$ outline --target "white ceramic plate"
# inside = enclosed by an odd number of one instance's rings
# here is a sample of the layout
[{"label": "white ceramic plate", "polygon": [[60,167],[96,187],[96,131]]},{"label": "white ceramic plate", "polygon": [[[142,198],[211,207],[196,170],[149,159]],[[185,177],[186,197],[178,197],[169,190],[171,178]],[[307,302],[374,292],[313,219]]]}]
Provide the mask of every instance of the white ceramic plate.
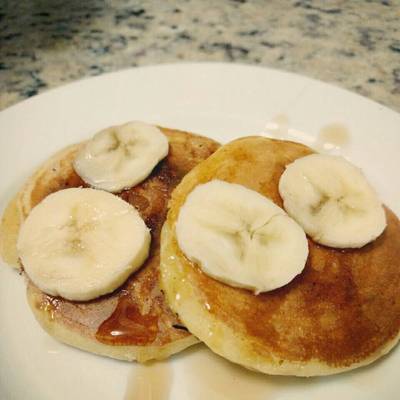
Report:
[{"label": "white ceramic plate", "polygon": [[[181,64],[141,68],[114,73],[78,82],[27,100],[0,113],[0,205],[2,210],[34,168],[58,149],[87,137],[103,127],[136,119],[205,134],[223,142],[248,134],[282,135],[308,144],[321,143],[330,135],[331,141],[325,147],[341,153],[363,168],[384,201],[399,215],[400,211],[400,190],[398,185],[400,138],[400,115],[370,100],[326,84],[295,75],[257,67],[222,64]],[[271,399],[393,399],[398,399],[398,372],[400,368],[400,348],[395,349],[388,356],[369,367],[332,377],[308,379],[264,376],[244,371],[213,355],[201,345],[182,353],[166,363],[156,364],[146,368],[85,353],[56,342],[38,326],[27,306],[23,278],[5,265],[0,265],[0,398],[53,400],[74,399],[153,399]]]}]

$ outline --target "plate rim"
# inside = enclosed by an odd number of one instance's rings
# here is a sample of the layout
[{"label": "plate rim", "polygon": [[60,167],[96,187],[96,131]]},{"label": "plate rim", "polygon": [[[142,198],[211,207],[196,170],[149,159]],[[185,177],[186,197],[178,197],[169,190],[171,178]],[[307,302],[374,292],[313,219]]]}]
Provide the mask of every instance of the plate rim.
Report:
[{"label": "plate rim", "polygon": [[133,73],[137,71],[154,69],[155,70],[182,68],[220,68],[243,69],[255,69],[260,71],[269,72],[276,74],[290,76],[291,78],[302,79],[308,84],[316,84],[325,86],[327,88],[344,92],[345,94],[357,97],[359,101],[366,101],[372,103],[374,106],[385,109],[400,116],[400,112],[369,97],[363,95],[341,86],[335,82],[329,82],[291,71],[282,70],[277,68],[255,64],[236,62],[235,63],[214,61],[184,61],[182,62],[170,62],[155,64],[150,64],[133,67],[129,67],[123,68],[113,71],[106,72],[98,75],[82,77],[68,82],[64,82],[54,87],[49,88],[46,90],[24,99],[1,110],[0,111],[0,116],[5,112],[12,111],[23,105],[36,101],[45,96],[52,95],[59,90],[63,90],[67,87],[84,84],[89,81],[108,79],[118,75]]}]

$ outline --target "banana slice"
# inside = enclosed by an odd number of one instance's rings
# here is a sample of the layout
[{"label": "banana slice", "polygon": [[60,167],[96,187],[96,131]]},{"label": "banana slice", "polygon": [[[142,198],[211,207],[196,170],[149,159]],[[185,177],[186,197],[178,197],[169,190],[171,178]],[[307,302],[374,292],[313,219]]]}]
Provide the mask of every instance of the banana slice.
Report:
[{"label": "banana slice", "polygon": [[123,125],[111,127],[96,134],[81,150],[74,161],[74,168],[84,181],[93,187],[115,193],[134,186],[145,179],[151,172],[158,162],[168,154],[168,141],[165,135],[157,127],[140,122],[131,122]]},{"label": "banana slice", "polygon": [[70,300],[89,300],[113,291],[123,283],[131,273],[139,268],[148,256],[150,241],[150,232],[138,213],[132,206],[116,196],[106,192],[93,189],[72,188],[56,192],[48,196],[31,211],[21,228],[17,244],[18,253],[26,272],[35,285],[48,294],[63,297]]},{"label": "banana slice", "polygon": [[246,288],[258,293],[275,289],[288,283],[303,270],[308,254],[308,243],[304,232],[296,222],[287,216],[285,212],[270,200],[260,194],[241,185],[233,184],[218,180],[214,180],[205,184],[197,186],[189,195],[180,210],[176,225],[176,235],[179,246],[188,259],[197,263],[206,274],[231,286]]},{"label": "banana slice", "polygon": [[386,219],[384,210],[376,194],[359,169],[341,157],[316,154],[298,159],[288,166],[280,178],[279,191],[284,203],[284,208],[303,228],[308,235],[315,241],[324,245],[339,248],[359,248],[374,240],[382,233],[386,226]]}]

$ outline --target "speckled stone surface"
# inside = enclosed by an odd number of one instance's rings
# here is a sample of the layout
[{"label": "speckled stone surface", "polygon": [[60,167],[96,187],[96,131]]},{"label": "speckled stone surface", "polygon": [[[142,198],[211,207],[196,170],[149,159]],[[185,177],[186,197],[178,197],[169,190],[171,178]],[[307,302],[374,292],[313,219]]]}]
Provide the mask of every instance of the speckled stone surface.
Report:
[{"label": "speckled stone surface", "polygon": [[400,112],[400,1],[300,0],[218,0],[152,0],[144,1],[122,0],[109,1],[93,0],[46,1],[40,0],[0,0],[0,110],[33,95],[78,79],[130,67],[153,64],[188,61],[226,61],[261,65],[298,73],[332,83],[359,93]]}]

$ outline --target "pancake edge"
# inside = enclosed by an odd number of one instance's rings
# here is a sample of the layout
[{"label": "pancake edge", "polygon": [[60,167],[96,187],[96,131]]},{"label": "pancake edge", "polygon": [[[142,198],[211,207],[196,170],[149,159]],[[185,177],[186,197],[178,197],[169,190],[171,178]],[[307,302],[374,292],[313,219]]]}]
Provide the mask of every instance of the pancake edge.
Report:
[{"label": "pancake edge", "polygon": [[59,341],[72,347],[102,356],[125,361],[136,361],[142,363],[152,360],[162,360],[195,344],[199,343],[198,339],[192,335],[161,346],[145,345],[147,346],[123,345],[110,345],[102,343],[79,333],[74,330],[66,328],[64,324],[56,323],[51,319],[46,311],[38,309],[35,305],[36,303],[36,297],[34,293],[28,289],[27,294],[28,303],[39,325],[51,336]]},{"label": "pancake edge", "polygon": [[29,207],[29,196],[39,177],[55,166],[58,166],[61,160],[68,158],[82,146],[85,142],[75,144],[71,145],[57,152],[38,167],[8,204],[4,210],[0,224],[0,257],[9,265],[17,269],[21,269],[17,253],[16,246],[20,227],[27,215],[23,210]]}]

